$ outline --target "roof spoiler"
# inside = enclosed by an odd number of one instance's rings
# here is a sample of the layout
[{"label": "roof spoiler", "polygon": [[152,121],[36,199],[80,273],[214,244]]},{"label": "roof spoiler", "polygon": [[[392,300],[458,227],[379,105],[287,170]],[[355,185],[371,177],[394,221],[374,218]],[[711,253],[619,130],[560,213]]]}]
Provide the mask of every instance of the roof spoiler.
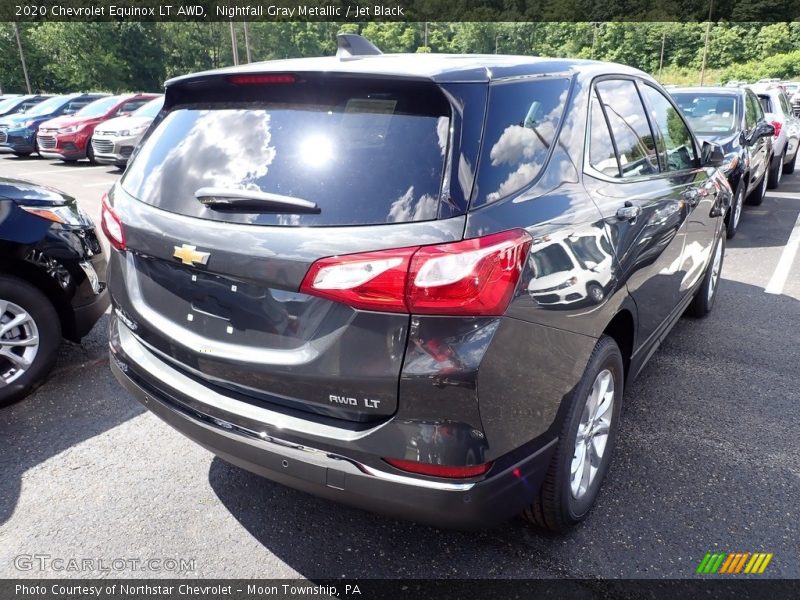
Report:
[{"label": "roof spoiler", "polygon": [[341,59],[362,56],[368,56],[381,55],[382,51],[364,37],[358,34],[346,33],[339,33],[337,36],[337,48],[336,57]]}]

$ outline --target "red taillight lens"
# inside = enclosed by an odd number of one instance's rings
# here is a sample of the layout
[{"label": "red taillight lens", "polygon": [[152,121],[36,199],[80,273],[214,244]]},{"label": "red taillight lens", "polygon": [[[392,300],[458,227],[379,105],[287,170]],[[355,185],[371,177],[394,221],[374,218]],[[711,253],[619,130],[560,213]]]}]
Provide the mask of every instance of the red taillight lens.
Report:
[{"label": "red taillight lens", "polygon": [[300,292],[325,297],[360,309],[419,314],[462,315],[500,315],[504,313],[515,289],[531,244],[531,237],[523,230],[513,230],[478,238],[440,245],[396,249],[320,259],[313,264],[301,284]]},{"label": "red taillight lens", "polygon": [[118,215],[108,203],[107,198],[107,194],[104,194],[101,205],[101,227],[111,246],[119,250],[126,250],[126,242],[123,223]]},{"label": "red taillight lens", "polygon": [[479,465],[465,466],[451,466],[417,462],[398,459],[384,458],[384,461],[398,469],[412,473],[445,478],[467,478],[476,477],[484,474],[489,470],[493,463],[487,463]]},{"label": "red taillight lens", "polygon": [[412,259],[409,277],[408,300],[410,311],[415,314],[482,315],[501,315],[507,307],[516,286],[531,244],[531,238],[524,230],[514,230],[455,243],[422,247]]},{"label": "red taillight lens", "polygon": [[418,248],[413,247],[396,250],[381,251],[327,258],[316,261],[311,267],[300,287],[300,292],[325,297],[360,309],[390,312],[408,312],[405,300],[406,280],[411,257]]},{"label": "red taillight lens", "polygon": [[772,121],[772,124],[774,128],[774,136],[775,138],[779,137],[781,131],[782,125],[782,123],[778,121]]},{"label": "red taillight lens", "polygon": [[296,82],[296,77],[291,74],[239,74],[228,76],[227,81],[236,85],[258,85],[281,84],[292,84]]}]

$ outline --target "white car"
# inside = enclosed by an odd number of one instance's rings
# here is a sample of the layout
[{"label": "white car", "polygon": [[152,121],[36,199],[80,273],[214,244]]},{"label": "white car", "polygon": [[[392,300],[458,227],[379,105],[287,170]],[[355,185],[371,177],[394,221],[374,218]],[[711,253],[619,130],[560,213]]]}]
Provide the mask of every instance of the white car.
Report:
[{"label": "white car", "polygon": [[773,159],[769,170],[768,185],[772,190],[779,185],[782,175],[793,173],[800,143],[800,120],[794,115],[788,98],[781,88],[775,85],[755,85],[751,87],[758,97],[767,121],[772,123],[775,129],[775,134],[773,138]]},{"label": "white car", "polygon": [[109,120],[98,126],[92,138],[92,148],[96,162],[106,164],[113,164],[121,168],[125,167],[133,151],[163,106],[164,98],[161,96],[148,102],[129,115]]},{"label": "white car", "polygon": [[554,239],[549,236],[533,239],[532,256],[535,274],[528,286],[528,293],[537,303],[545,305],[570,304],[589,299],[593,305],[604,301],[613,270],[611,267],[613,251],[599,228],[596,232],[579,234],[573,233],[564,238]]}]

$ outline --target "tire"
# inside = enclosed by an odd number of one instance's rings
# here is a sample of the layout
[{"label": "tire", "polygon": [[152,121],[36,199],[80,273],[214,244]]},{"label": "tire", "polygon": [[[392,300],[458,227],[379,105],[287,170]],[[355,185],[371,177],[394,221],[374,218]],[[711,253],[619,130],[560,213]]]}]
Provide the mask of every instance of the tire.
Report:
[{"label": "tire", "polygon": [[775,189],[779,186],[783,172],[783,164],[785,157],[785,153],[783,153],[776,162],[775,166],[769,168],[768,175],[768,189]]},{"label": "tire", "polygon": [[729,210],[726,220],[726,237],[729,239],[734,237],[738,229],[741,218],[742,210],[745,198],[745,185],[743,180],[740,180],[734,195],[732,204]]},{"label": "tire", "polygon": [[766,171],[763,177],[762,176],[762,181],[758,184],[757,188],[751,192],[746,201],[748,205],[758,206],[762,204],[766,193],[768,182],[768,174]]},{"label": "tire", "polygon": [[[559,443],[537,498],[532,505],[523,511],[523,517],[535,526],[555,532],[562,532],[584,519],[592,507],[609,466],[617,432],[623,391],[624,374],[622,356],[614,339],[604,335],[597,342],[581,380],[569,397],[569,408],[560,432]],[[596,449],[595,438],[590,437],[588,443],[581,443],[578,433],[584,431],[584,424],[590,415],[589,406],[596,381],[606,374],[611,377],[613,388],[600,405],[610,397],[611,403],[601,415],[608,430],[594,476],[588,480],[577,478],[577,495],[573,490],[572,466],[576,462],[577,472],[584,473],[580,460],[581,448]],[[594,437],[602,438],[602,434]]]},{"label": "tire", "polygon": [[93,148],[91,142],[91,137],[87,142],[87,158],[90,164],[97,164],[96,160],[95,159]]},{"label": "tire", "polygon": [[783,174],[788,175],[794,173],[795,167],[795,163],[797,159],[798,151],[796,150],[791,160],[783,165]]},{"label": "tire", "polygon": [[[43,383],[54,363],[61,338],[61,330],[59,318],[53,305],[43,293],[25,281],[13,276],[0,275],[0,333],[11,320],[21,318],[27,315],[27,319],[0,336],[0,407],[7,406],[23,398]],[[38,347],[17,343],[23,340],[30,340],[38,338]],[[23,364],[23,360],[30,364],[20,371],[16,371]],[[17,359],[8,359],[13,354]],[[4,343],[12,341],[17,344]]]},{"label": "tire", "polygon": [[587,295],[594,303],[598,304],[602,302],[604,298],[604,290],[598,283],[592,282],[587,285]]},{"label": "tire", "polygon": [[696,318],[702,318],[708,315],[713,308],[717,295],[722,268],[724,260],[725,242],[725,236],[720,236],[715,245],[712,253],[712,257],[707,268],[702,282],[687,310],[687,315]]}]

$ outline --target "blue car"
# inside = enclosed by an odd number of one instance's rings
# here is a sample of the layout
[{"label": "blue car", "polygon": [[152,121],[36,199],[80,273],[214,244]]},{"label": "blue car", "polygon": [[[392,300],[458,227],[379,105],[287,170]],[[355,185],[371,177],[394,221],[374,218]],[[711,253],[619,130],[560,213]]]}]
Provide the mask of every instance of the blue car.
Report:
[{"label": "blue car", "polygon": [[52,97],[49,95],[20,95],[18,96],[8,97],[0,100],[0,117],[28,111],[35,106],[45,100]]},{"label": "blue car", "polygon": [[18,156],[27,156],[36,150],[36,136],[39,125],[45,121],[58,116],[73,114],[89,103],[106,96],[107,94],[90,93],[92,94],[76,94],[56,96],[45,100],[24,113],[0,117],[0,152],[12,153]]}]

